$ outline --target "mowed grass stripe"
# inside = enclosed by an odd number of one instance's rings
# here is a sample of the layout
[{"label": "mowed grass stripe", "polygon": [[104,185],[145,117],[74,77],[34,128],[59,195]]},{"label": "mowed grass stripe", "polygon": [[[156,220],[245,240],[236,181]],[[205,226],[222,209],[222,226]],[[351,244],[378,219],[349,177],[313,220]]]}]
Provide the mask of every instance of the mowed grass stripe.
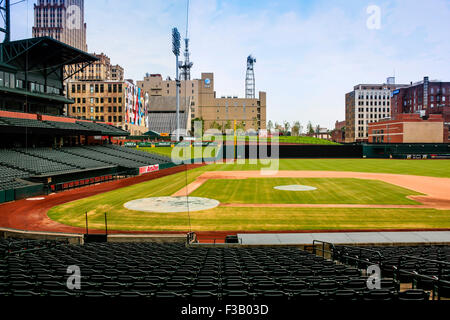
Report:
[{"label": "mowed grass stripe", "polygon": [[[416,205],[421,204],[406,197],[410,195],[420,195],[420,193],[377,180],[370,180],[346,178],[251,178],[234,180],[228,179],[211,179],[206,182],[191,194],[191,196],[211,198],[215,199],[223,203],[230,203],[243,204],[247,203],[264,204],[292,204],[296,203],[305,204],[383,204],[400,205],[405,204]],[[285,185],[305,185],[314,187],[318,190],[308,191],[286,191],[273,189],[276,186],[282,186]]]},{"label": "mowed grass stripe", "polygon": [[[450,211],[441,211],[433,209],[385,209],[325,208],[247,208],[229,208],[219,207],[212,210],[195,212],[190,212],[192,231],[268,231],[291,230],[327,230],[350,229],[407,229],[430,228],[450,228]],[[150,213],[116,210],[108,213],[108,227],[113,230],[162,231],[189,231],[189,222],[187,213]],[[61,216],[59,221],[73,226],[84,227],[84,214],[72,215],[71,219],[66,215]],[[104,229],[104,218],[102,214],[91,214],[89,218],[89,224],[91,228]]]}]

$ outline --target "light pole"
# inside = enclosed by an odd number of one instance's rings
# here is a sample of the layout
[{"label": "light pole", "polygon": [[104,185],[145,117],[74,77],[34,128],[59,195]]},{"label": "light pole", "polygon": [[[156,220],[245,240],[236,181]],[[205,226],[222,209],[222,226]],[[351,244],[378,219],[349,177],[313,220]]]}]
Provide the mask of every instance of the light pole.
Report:
[{"label": "light pole", "polygon": [[172,40],[173,48],[172,50],[176,58],[176,140],[178,143],[180,132],[179,134],[180,124],[180,120],[179,116],[180,110],[180,96],[179,98],[181,84],[179,78],[179,66],[180,44],[180,34],[177,28],[173,28],[172,31]]}]

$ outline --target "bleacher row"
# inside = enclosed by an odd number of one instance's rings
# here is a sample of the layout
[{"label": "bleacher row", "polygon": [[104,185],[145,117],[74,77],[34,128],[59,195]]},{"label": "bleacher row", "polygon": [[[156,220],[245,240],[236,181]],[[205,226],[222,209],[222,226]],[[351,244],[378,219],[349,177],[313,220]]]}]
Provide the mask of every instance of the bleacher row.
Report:
[{"label": "bleacher row", "polygon": [[[382,274],[390,277],[394,276],[394,266],[398,269],[398,277],[401,282],[416,282],[418,288],[431,290],[436,282],[431,279],[438,278],[445,281],[450,281],[450,246],[420,246],[416,247],[410,246],[382,247],[378,246],[368,247],[362,247],[373,251],[361,250],[357,247],[343,247],[337,246],[334,253],[334,259],[350,265],[366,268],[370,264],[374,262],[380,265]],[[450,298],[450,283],[444,285],[446,293]],[[414,273],[422,275],[430,278],[415,277]],[[360,261],[371,261],[366,263]]]},{"label": "bleacher row", "polygon": [[[424,301],[429,299],[429,293],[423,290],[415,290],[399,291],[399,282],[392,279],[382,279],[382,289],[368,289],[367,280],[358,269],[331,261],[294,247],[186,247],[182,244],[128,243],[92,243],[83,245],[64,245],[41,250],[30,250],[8,255],[4,260],[0,261],[0,296],[105,297],[118,297],[141,298],[157,301],[167,301],[187,298],[214,301],[233,299],[253,301],[264,299],[287,301],[322,300],[370,301],[375,300],[405,300]],[[79,266],[81,275],[81,288],[77,290],[67,289],[68,266]]]},{"label": "bleacher row", "polygon": [[114,126],[109,125],[105,124],[86,121],[67,122],[57,121],[41,121],[33,119],[22,118],[18,118],[0,117],[0,126],[8,126],[29,128],[52,129],[69,130],[82,132],[90,132],[95,131],[102,135],[117,135],[119,134],[128,135],[128,132]]},{"label": "bleacher row", "polygon": [[40,148],[21,148],[0,150],[0,190],[7,190],[12,187],[18,187],[24,184],[24,182],[16,179],[23,179],[34,175],[38,175],[79,171],[86,169],[90,169],[120,166],[128,168],[137,168],[149,165],[170,163],[170,159],[166,157],[112,145],[103,145],[101,146],[65,147],[60,149]]}]

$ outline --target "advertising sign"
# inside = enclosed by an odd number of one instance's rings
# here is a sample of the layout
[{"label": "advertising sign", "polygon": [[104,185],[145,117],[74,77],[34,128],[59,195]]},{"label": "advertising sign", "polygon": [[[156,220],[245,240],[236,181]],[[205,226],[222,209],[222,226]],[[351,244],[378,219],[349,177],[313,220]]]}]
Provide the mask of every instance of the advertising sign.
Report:
[{"label": "advertising sign", "polygon": [[151,165],[139,168],[139,173],[140,175],[153,172],[159,171],[159,164],[154,164],[156,165]]}]

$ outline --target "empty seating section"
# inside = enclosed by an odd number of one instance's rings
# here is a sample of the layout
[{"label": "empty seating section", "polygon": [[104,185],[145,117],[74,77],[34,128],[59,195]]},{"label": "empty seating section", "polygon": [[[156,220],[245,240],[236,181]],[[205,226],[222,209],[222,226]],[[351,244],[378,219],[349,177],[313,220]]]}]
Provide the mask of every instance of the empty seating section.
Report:
[{"label": "empty seating section", "polygon": [[108,163],[113,165],[126,167],[131,168],[138,168],[147,165],[146,163],[125,159],[118,155],[115,156],[104,153],[97,147],[70,147],[62,149],[65,153],[76,155]]},{"label": "empty seating section", "polygon": [[131,168],[137,168],[149,165],[158,164],[169,163],[170,159],[165,157],[135,150],[129,150],[123,147],[109,145],[104,146],[65,147],[61,149],[43,148],[26,148],[6,149],[0,150],[0,190],[10,190],[29,185],[26,181],[20,180],[28,178],[33,175],[37,175],[66,172],[81,171],[87,169],[104,169],[102,168],[121,166]]},{"label": "empty seating section", "polygon": [[[145,163],[151,164],[166,163],[170,162],[170,159],[163,157],[155,157],[151,154],[146,152],[138,151],[135,153],[131,153],[127,152],[125,147],[117,147],[113,148],[109,146],[101,146],[96,148],[98,150],[111,155],[119,155],[124,158]],[[91,148],[93,147],[88,147]]]},{"label": "empty seating section", "polygon": [[0,117],[0,126],[8,126],[28,128],[49,129],[71,130],[72,131],[87,132],[96,133],[104,135],[121,135],[126,136],[130,134],[126,131],[121,129],[114,126],[102,123],[97,123],[85,121],[66,122],[62,121],[54,121],[46,120],[42,121],[37,119],[22,118]]},{"label": "empty seating section", "polygon": [[40,121],[32,119],[12,118],[1,117],[0,119],[8,125],[10,126],[25,127],[38,128],[49,129],[53,129],[54,127],[47,123]]},{"label": "empty seating section", "polygon": [[[443,287],[441,294],[446,297],[450,297],[450,246],[392,246],[386,247],[382,246],[364,247],[365,248],[379,252],[379,254],[374,252],[365,251],[358,248],[344,247],[337,246],[334,255],[335,259],[344,263],[357,266],[358,262],[356,259],[371,262],[359,262],[360,267],[365,267],[370,264],[375,263],[380,263],[382,276],[392,277],[396,277],[402,282],[409,283],[414,282],[417,287],[422,289],[431,290],[436,283],[433,279],[440,279],[444,281],[449,281]],[[411,275],[414,272],[429,278]],[[399,270],[395,271],[394,267]],[[420,259],[412,258],[416,257]]]},{"label": "empty seating section", "polygon": [[21,187],[27,185],[24,181],[16,180],[18,178],[25,178],[29,176],[30,175],[26,172],[8,167],[0,165],[0,190],[9,190]]},{"label": "empty seating section", "polygon": [[30,173],[39,175],[48,173],[77,170],[77,168],[73,166],[67,165],[36,157],[16,151],[12,150],[2,150],[0,153],[0,164],[19,169],[22,169]]},{"label": "empty seating section", "polygon": [[[12,180],[16,178],[25,178],[29,176],[30,175],[26,172],[25,172],[22,170],[12,168],[1,165],[0,166],[0,180]],[[2,152],[1,150],[0,153]]]},{"label": "empty seating section", "polygon": [[82,131],[89,131],[89,129],[81,125],[76,123],[66,122],[45,121],[44,121],[46,123],[57,129],[69,130]]},{"label": "empty seating section", "polygon": [[105,145],[105,147],[119,151],[125,153],[135,155],[157,161],[157,163],[167,163],[171,162],[171,159],[167,157],[153,153],[143,152],[138,150],[120,146],[112,144],[113,145]]},{"label": "empty seating section", "polygon": [[[235,298],[256,301],[260,299],[280,299],[284,301],[313,300],[389,300],[399,299],[428,300],[428,293],[420,290],[398,293],[399,283],[390,279],[383,280],[382,289],[374,290],[367,289],[366,280],[356,268],[341,265],[293,247],[266,247],[262,248],[250,247],[186,247],[182,244],[130,243],[93,243],[82,245],[66,245],[36,251],[32,250],[23,252],[19,255],[10,255],[5,259],[0,261],[0,296],[28,296],[137,297],[160,301],[189,298],[213,301],[224,301]],[[70,264],[80,267],[81,277],[81,290],[67,290],[67,268]]]},{"label": "empty seating section", "polygon": [[105,135],[114,134],[114,135],[121,134],[128,135],[128,132],[125,131],[119,128],[113,126],[100,123],[78,121],[75,123],[90,130],[100,132]]},{"label": "empty seating section", "polygon": [[36,148],[34,149],[31,148],[27,149],[20,149],[20,152],[44,159],[61,163],[77,167],[82,169],[106,167],[111,166],[109,163],[91,159],[85,157],[74,155],[69,155],[63,151],[49,148]]}]

